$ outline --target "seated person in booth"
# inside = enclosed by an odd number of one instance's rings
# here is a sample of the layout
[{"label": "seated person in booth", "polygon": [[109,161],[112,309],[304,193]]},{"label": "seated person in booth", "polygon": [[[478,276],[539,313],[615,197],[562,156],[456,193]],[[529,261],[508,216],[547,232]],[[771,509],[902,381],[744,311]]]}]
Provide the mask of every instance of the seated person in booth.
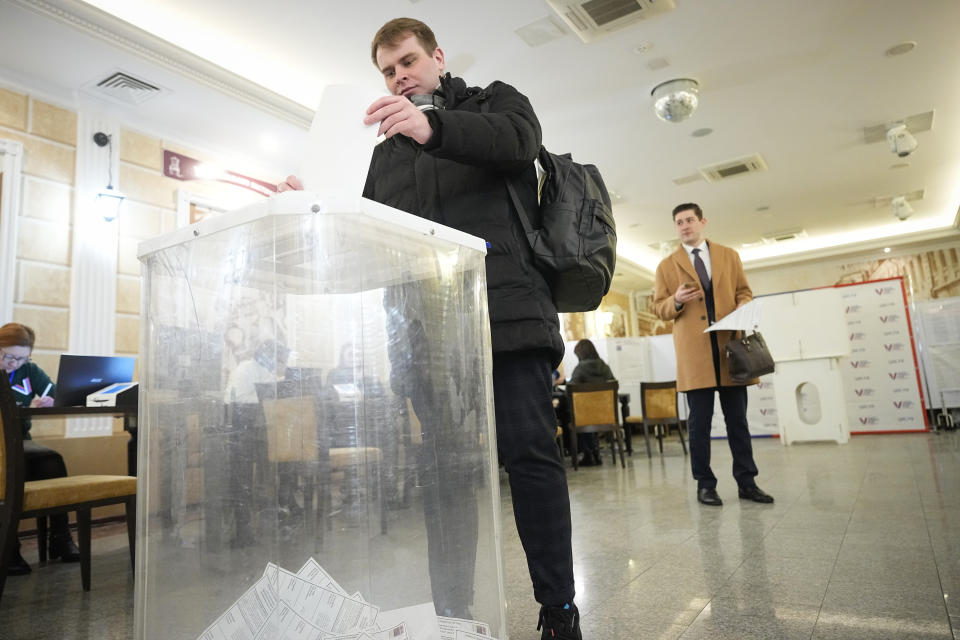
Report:
[{"label": "seated person in booth", "polygon": [[[582,339],[575,345],[574,352],[579,361],[573,372],[569,381],[571,383],[608,382],[616,379],[607,363],[601,359],[593,343],[587,339]],[[577,434],[578,442],[578,448],[584,453],[578,466],[593,466],[602,464],[599,448],[598,434],[594,433]]]},{"label": "seated person in booth", "polygon": [[[0,357],[10,385],[15,402],[20,407],[49,407],[53,405],[56,388],[47,374],[29,359],[35,342],[35,333],[30,327],[17,323],[9,323],[0,327]],[[25,468],[25,481],[30,481],[63,477],[68,475],[62,455],[52,449],[32,442],[30,434],[31,422],[30,417],[24,417],[22,421]],[[80,560],[79,551],[69,531],[67,514],[50,515],[49,557],[66,562],[76,562]],[[8,565],[8,575],[24,575],[31,572],[29,564],[20,556],[18,543],[16,555]]]}]

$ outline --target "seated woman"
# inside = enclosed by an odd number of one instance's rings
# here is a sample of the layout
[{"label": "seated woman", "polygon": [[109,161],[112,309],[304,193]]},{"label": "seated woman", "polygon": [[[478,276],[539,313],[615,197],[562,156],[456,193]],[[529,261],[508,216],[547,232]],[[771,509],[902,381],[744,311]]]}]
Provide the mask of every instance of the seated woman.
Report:
[{"label": "seated woman", "polygon": [[[47,374],[30,359],[35,339],[35,333],[30,327],[17,323],[9,323],[0,327],[0,356],[3,370],[7,373],[15,402],[20,407],[52,407],[55,387]],[[62,456],[50,448],[32,442],[30,434],[31,422],[29,417],[23,417],[22,422],[26,481],[65,477],[67,472]],[[50,515],[49,557],[67,562],[75,562],[80,560],[79,551],[69,532],[67,514]],[[8,568],[8,575],[24,575],[32,571],[29,565],[20,555],[18,542],[17,551]]]},{"label": "seated woman", "polygon": [[[574,348],[574,353],[579,361],[569,380],[570,383],[604,382],[616,380],[610,368],[600,357],[593,343],[587,339],[581,339]],[[591,466],[603,464],[599,452],[599,440],[596,433],[577,434],[578,447],[583,453],[583,458],[578,462],[578,466]]]}]

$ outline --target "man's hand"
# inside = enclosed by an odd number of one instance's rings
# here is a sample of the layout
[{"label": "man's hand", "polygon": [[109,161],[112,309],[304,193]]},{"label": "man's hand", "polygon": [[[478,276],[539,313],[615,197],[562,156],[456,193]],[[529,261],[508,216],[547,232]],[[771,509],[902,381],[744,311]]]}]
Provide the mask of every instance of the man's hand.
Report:
[{"label": "man's hand", "polygon": [[277,185],[278,192],[281,192],[293,190],[303,190],[303,185],[295,175],[289,175],[285,180]]},{"label": "man's hand", "polygon": [[31,401],[30,406],[31,408],[46,407],[52,407],[54,403],[54,399],[49,396],[35,396]]},{"label": "man's hand", "polygon": [[369,125],[379,122],[378,136],[383,135],[389,138],[398,134],[404,135],[411,138],[421,144],[425,144],[433,134],[433,130],[426,116],[406,97],[393,95],[380,98],[373,102],[366,111],[367,115],[364,119],[364,124]]},{"label": "man's hand", "polygon": [[674,295],[674,299],[676,303],[682,305],[690,301],[702,298],[702,293],[699,287],[694,284],[686,281],[679,286]]}]

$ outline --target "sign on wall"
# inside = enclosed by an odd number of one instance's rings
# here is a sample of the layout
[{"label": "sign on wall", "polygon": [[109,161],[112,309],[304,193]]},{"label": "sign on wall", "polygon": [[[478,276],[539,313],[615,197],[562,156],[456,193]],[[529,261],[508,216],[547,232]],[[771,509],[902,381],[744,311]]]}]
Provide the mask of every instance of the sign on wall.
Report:
[{"label": "sign on wall", "polygon": [[265,196],[269,196],[277,192],[276,185],[231,171],[216,167],[190,157],[168,150],[164,150],[163,173],[165,177],[183,181],[198,180],[212,180],[226,183],[245,188]]},{"label": "sign on wall", "polygon": [[919,381],[919,373],[902,277],[840,286],[851,346],[850,355],[840,360],[851,433],[923,431],[928,428]]}]

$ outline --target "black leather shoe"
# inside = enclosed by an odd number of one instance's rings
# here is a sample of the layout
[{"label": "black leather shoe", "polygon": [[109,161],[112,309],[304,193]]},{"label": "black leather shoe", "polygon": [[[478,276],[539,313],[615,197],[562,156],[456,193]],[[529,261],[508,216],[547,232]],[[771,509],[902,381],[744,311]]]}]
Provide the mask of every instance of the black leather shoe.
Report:
[{"label": "black leather shoe", "polygon": [[741,486],[739,489],[739,498],[751,500],[755,502],[768,504],[774,502],[774,498],[763,491],[755,485],[751,485],[749,486]]},{"label": "black leather shoe", "polygon": [[709,488],[698,488],[697,498],[700,503],[711,506],[722,506],[723,502],[717,493],[715,489]]},{"label": "black leather shoe", "polygon": [[31,566],[25,561],[20,553],[19,548],[14,551],[13,559],[7,568],[7,574],[12,576],[25,575],[31,573]]},{"label": "black leather shoe", "polygon": [[70,534],[65,534],[55,535],[51,537],[49,545],[49,557],[52,559],[59,559],[63,562],[78,562],[80,559],[80,553]]}]

